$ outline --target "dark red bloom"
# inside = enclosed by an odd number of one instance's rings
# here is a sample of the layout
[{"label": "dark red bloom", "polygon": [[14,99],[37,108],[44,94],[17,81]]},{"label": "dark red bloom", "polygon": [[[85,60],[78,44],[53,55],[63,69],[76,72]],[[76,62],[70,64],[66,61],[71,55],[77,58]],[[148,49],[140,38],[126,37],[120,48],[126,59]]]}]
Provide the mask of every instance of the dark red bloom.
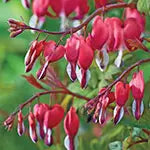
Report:
[{"label": "dark red bloom", "polygon": [[116,106],[114,110],[114,123],[117,124],[122,118],[124,114],[124,106],[127,101],[129,97],[130,89],[129,84],[126,84],[120,81],[115,85],[115,94]]},{"label": "dark red bloom", "polygon": [[64,123],[64,128],[67,135],[65,139],[65,147],[69,150],[74,150],[74,138],[76,135],[78,131],[79,127],[79,119],[77,113],[76,115],[76,111],[74,107],[71,107],[65,118]]},{"label": "dark red bloom", "polygon": [[144,110],[144,105],[142,100],[144,95],[144,82],[143,71],[139,71],[138,73],[134,73],[131,82],[130,80],[130,85],[132,92],[132,96],[133,94],[134,100],[132,106],[132,110],[133,114],[137,120],[139,120]]}]

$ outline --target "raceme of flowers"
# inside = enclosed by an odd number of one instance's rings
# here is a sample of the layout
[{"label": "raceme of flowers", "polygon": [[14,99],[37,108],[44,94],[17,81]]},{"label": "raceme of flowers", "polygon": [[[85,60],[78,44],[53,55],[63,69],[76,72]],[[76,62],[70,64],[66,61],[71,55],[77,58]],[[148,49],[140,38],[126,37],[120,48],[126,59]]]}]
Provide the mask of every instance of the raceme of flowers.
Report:
[{"label": "raceme of flowers", "polygon": [[[95,58],[96,63],[101,71],[105,71],[109,62],[109,53],[118,52],[118,55],[114,63],[118,67],[120,67],[122,62],[122,58],[124,50],[131,52],[139,48],[135,45],[131,45],[131,41],[137,41],[142,43],[143,39],[143,34],[145,30],[145,16],[139,12],[136,8],[124,8],[124,18],[122,19],[115,17],[108,17],[96,16],[93,21],[91,33],[83,36],[80,32],[72,34],[66,41],[65,45],[59,44],[52,40],[43,39],[39,42],[38,38],[33,41],[25,57],[25,71],[30,72],[37,60],[42,55],[44,58],[44,62],[37,72],[37,78],[40,80],[46,77],[46,73],[49,65],[52,63],[57,61],[64,57],[68,63],[66,69],[69,78],[74,82],[77,80],[80,82],[81,88],[86,88],[91,77],[89,68]],[[114,124],[118,124],[123,117],[125,112],[125,105],[129,98],[130,90],[134,99],[132,105],[132,112],[134,117],[139,120],[143,113],[144,109],[143,99],[144,93],[144,80],[143,73],[141,70],[134,73],[132,79],[129,84],[120,80],[115,84],[115,88],[114,92],[110,89],[101,96],[96,103],[93,99],[88,102],[85,107],[87,109],[87,113],[92,115],[93,122],[103,124],[106,120],[107,113],[106,111],[110,104],[115,102],[116,105],[113,111]],[[61,30],[65,31],[68,27],[67,22],[68,22],[67,17],[73,20],[82,20],[89,11],[89,7],[88,0],[74,0],[72,6],[72,0],[33,0],[32,7],[33,15],[30,21],[30,26],[40,28],[45,21],[45,17],[60,18],[61,20]],[[33,111],[30,111],[28,115],[29,129],[29,134],[31,139],[35,144],[39,138],[43,140],[46,145],[51,146],[53,143],[53,135],[52,130],[64,119],[64,109],[58,104],[51,106],[43,103],[39,103],[34,106]],[[74,140],[79,128],[79,120],[75,108],[71,107],[64,120],[64,127],[66,135],[64,142],[64,144],[67,150],[75,150],[75,144]],[[25,24],[11,19],[9,21],[11,37],[15,37],[23,32],[23,31],[29,27]],[[17,129],[19,136],[23,135],[25,131],[24,118],[21,109],[18,113],[18,125]],[[95,8],[105,7],[107,4],[107,0],[95,0]],[[30,5],[30,0],[22,0],[22,4],[28,9]],[[106,90],[106,89],[105,87],[99,90],[98,96]],[[9,128],[11,128],[11,118],[8,119]],[[51,12],[49,8],[53,9],[53,13]],[[72,13],[76,14],[72,18]]]},{"label": "raceme of flowers", "polygon": [[[114,121],[115,122],[113,123],[118,124],[123,117],[124,116],[125,108],[126,107],[124,107],[129,98],[130,90],[134,99],[132,105],[132,112],[134,117],[138,120],[139,120],[143,113],[144,109],[143,99],[144,93],[144,82],[143,71],[140,70],[139,72],[135,72],[133,75],[132,79],[129,84],[125,83],[121,81],[118,81],[115,86],[115,91],[113,92],[111,91],[107,92],[99,98],[97,103],[93,103],[93,100],[90,100],[86,105],[87,113],[90,114],[93,112],[93,107],[94,109],[95,107],[93,116],[92,118],[94,123],[96,123],[99,121],[100,124],[103,124],[106,120],[106,110],[109,106],[110,104],[114,102],[116,103],[116,108],[115,106],[113,115]],[[104,90],[105,92],[106,88],[102,88],[99,93],[100,95]]]},{"label": "raceme of flowers", "polygon": [[[44,142],[47,146],[51,146],[53,143],[53,136],[52,129],[56,127],[62,121],[64,117],[64,109],[58,104],[52,105],[54,106],[49,106],[48,104],[40,103],[34,105],[33,112],[30,111],[28,115],[29,131],[29,135],[32,141],[35,143],[39,140],[38,139],[44,140]],[[65,147],[69,150],[73,150],[75,146],[74,139],[78,131],[79,127],[79,120],[78,116],[74,107],[71,107],[66,116],[64,120],[64,128],[67,135],[64,141],[64,143]],[[22,111],[19,111],[18,114],[18,122],[17,131],[20,137],[21,136],[25,133],[25,128],[24,121],[25,117],[23,116]]]},{"label": "raceme of flowers", "polygon": [[[143,15],[138,12],[135,8],[125,8],[125,17],[124,21],[116,17],[102,19],[100,16],[95,16],[94,20],[91,33],[86,37],[81,36],[76,33],[72,35],[67,40],[65,46],[61,45],[57,45],[56,42],[51,40],[49,41],[44,40],[38,41],[38,39],[32,42],[31,46],[26,55],[25,60],[26,72],[31,71],[37,59],[42,52],[44,54],[45,62],[42,66],[37,72],[37,78],[40,79],[44,78],[46,75],[46,71],[49,64],[57,61],[64,57],[65,57],[68,62],[67,68],[66,69],[69,76],[72,81],[78,79],[80,83],[82,88],[86,87],[91,77],[90,71],[89,69],[92,64],[94,57],[98,66],[101,71],[105,71],[109,62],[109,53],[117,51],[118,55],[114,62],[117,67],[120,67],[123,54],[123,51],[127,49],[130,51],[136,50],[138,47],[130,45],[130,40],[142,42],[142,33],[144,32],[145,24],[145,19]],[[13,27],[16,21],[9,20],[9,24]],[[12,32],[14,35],[16,33]],[[19,25],[22,26],[22,24]]]}]

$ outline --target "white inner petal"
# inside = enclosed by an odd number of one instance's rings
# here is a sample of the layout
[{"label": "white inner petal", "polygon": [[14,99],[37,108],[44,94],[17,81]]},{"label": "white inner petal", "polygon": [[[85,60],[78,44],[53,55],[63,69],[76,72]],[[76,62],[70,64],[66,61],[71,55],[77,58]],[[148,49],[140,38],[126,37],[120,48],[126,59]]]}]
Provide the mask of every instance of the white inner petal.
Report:
[{"label": "white inner petal", "polygon": [[51,143],[51,136],[52,132],[51,129],[48,129],[47,133],[48,139],[47,139],[49,146]]},{"label": "white inner petal", "polygon": [[115,60],[114,64],[119,68],[121,64],[123,54],[123,50],[122,49],[118,51],[118,55],[116,59]]},{"label": "white inner petal", "polygon": [[[116,124],[118,124],[120,122],[124,115],[124,109],[125,108],[121,107],[120,114],[119,113],[119,118]],[[114,119],[117,114],[117,107],[119,106],[116,106],[114,110]]]},{"label": "white inner petal", "polygon": [[99,55],[96,55],[96,62],[99,68],[102,72],[105,71],[109,62],[109,56],[106,49],[104,49],[102,50],[103,58],[100,58]]},{"label": "white inner petal", "polygon": [[34,144],[35,143],[36,143],[33,137],[32,129],[33,128],[29,127],[29,133],[30,137]]},{"label": "white inner petal", "polygon": [[69,137],[68,134],[65,138],[64,143],[65,148],[68,150],[69,150],[70,140],[69,142]]}]

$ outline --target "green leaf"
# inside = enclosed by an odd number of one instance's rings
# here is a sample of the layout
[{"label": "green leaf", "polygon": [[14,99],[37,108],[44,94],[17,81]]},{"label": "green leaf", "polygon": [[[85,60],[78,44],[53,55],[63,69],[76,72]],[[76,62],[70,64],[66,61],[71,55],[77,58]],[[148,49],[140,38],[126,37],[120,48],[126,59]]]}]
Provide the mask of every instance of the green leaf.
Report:
[{"label": "green leaf", "polygon": [[109,150],[122,150],[122,143],[120,141],[116,141],[109,144]]},{"label": "green leaf", "polygon": [[144,112],[143,116],[141,116],[140,120],[137,121],[133,116],[125,116],[124,118],[120,123],[120,124],[127,125],[132,127],[143,128],[150,129],[150,123],[149,118],[150,110],[146,109]]},{"label": "green leaf", "polygon": [[141,13],[145,13],[146,15],[150,15],[150,0],[138,0],[137,7],[138,9]]}]

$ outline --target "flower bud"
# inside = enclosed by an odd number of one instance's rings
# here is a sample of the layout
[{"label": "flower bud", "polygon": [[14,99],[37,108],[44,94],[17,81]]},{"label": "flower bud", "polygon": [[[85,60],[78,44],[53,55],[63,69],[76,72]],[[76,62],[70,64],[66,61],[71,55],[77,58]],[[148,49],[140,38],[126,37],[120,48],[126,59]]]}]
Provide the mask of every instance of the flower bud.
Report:
[{"label": "flower bud", "polygon": [[133,97],[134,97],[134,100],[132,106],[132,110],[133,114],[138,121],[143,113],[144,109],[144,105],[142,100],[144,95],[144,82],[143,71],[139,71],[138,73],[134,73],[131,82],[130,80],[130,85]]},{"label": "flower bud", "polygon": [[68,62],[67,68],[67,72],[69,76],[72,81],[75,81],[77,77],[76,72],[78,58],[79,54],[80,44],[79,38],[78,40],[77,35],[74,34],[73,36],[68,39],[67,38],[66,46],[65,44],[66,51],[65,56]]},{"label": "flower bud", "polygon": [[23,120],[23,116],[21,111],[19,111],[18,114],[18,126],[17,127],[18,135],[21,136],[24,134],[25,130],[24,121]]},{"label": "flower bud", "polygon": [[130,90],[129,84],[126,84],[120,81],[116,83],[115,88],[115,94],[116,104],[117,104],[114,110],[114,123],[117,124],[122,118],[124,114],[124,106],[128,99],[129,98]]},{"label": "flower bud", "polygon": [[38,139],[36,131],[36,123],[34,114],[31,112],[30,112],[28,117],[29,127],[29,134],[31,139],[35,144],[38,140]]},{"label": "flower bud", "polygon": [[79,119],[77,113],[76,115],[76,111],[74,107],[71,107],[65,118],[64,123],[64,128],[67,135],[64,142],[65,146],[68,150],[74,150],[74,138],[76,135],[78,131],[79,127]]},{"label": "flower bud", "polygon": [[80,80],[81,86],[82,88],[86,87],[91,75],[90,76],[90,71],[88,69],[92,63],[94,55],[94,53],[91,47],[89,47],[89,46],[82,38],[81,36],[80,45],[80,50],[79,54],[78,63],[81,69],[79,70],[78,71],[77,75],[79,82]]}]

